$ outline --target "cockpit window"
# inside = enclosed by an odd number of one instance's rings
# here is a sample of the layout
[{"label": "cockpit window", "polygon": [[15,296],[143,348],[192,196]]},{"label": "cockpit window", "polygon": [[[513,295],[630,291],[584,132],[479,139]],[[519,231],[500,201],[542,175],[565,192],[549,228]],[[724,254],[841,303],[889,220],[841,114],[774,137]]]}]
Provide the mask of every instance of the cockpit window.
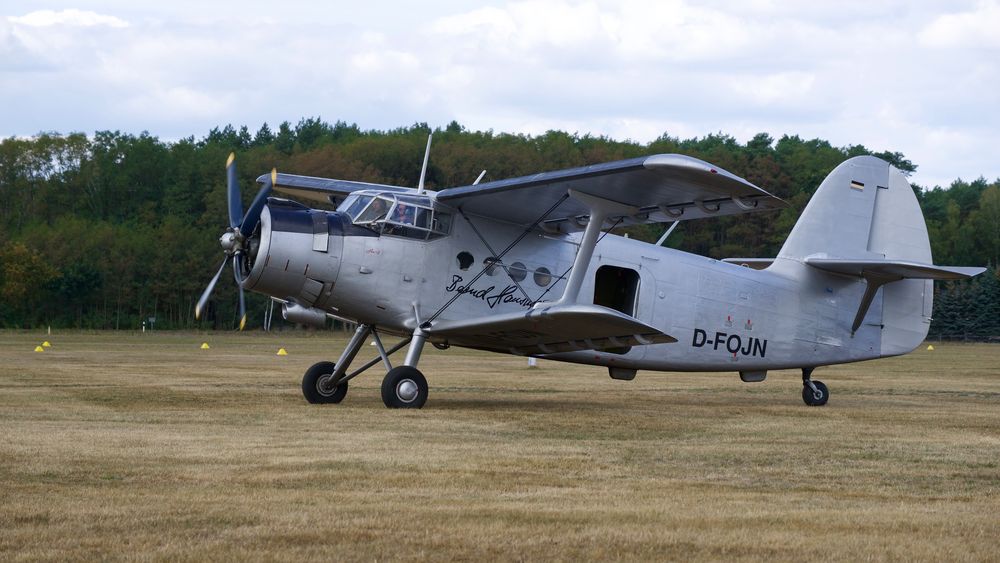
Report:
[{"label": "cockpit window", "polygon": [[452,221],[451,214],[440,211],[435,211],[429,197],[406,194],[380,193],[354,193],[341,204],[339,210],[350,215],[355,224],[367,227],[386,235],[427,240],[444,236],[449,233]]},{"label": "cockpit window", "polygon": [[379,197],[375,197],[363,211],[355,220],[355,223],[369,223],[382,220],[387,216],[392,202],[389,200]]},{"label": "cockpit window", "polygon": [[356,220],[360,214],[371,201],[373,196],[361,196],[353,194],[345,199],[338,208],[341,211],[346,213],[351,216],[352,220]]}]

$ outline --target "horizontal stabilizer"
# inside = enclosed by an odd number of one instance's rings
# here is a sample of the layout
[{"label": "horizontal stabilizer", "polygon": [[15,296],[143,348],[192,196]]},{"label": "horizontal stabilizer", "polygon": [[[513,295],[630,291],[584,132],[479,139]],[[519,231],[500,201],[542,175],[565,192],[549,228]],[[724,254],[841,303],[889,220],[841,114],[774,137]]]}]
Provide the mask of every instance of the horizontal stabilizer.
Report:
[{"label": "horizontal stabilizer", "polygon": [[632,317],[602,306],[585,304],[574,304],[539,308],[527,311],[469,319],[435,322],[423,331],[433,338],[443,338],[455,345],[520,354],[542,354],[676,342],[676,339]]},{"label": "horizontal stabilizer", "polygon": [[867,259],[851,260],[809,257],[804,260],[807,265],[825,271],[864,278],[867,286],[852,324],[852,335],[858,330],[879,288],[886,284],[906,279],[945,280],[956,280],[968,278],[984,272],[986,268],[976,267],[963,267],[941,266],[912,261]]},{"label": "horizontal stabilizer", "polygon": [[850,260],[823,258],[806,258],[805,263],[815,268],[830,272],[867,278],[876,277],[887,280],[896,279],[913,279],[956,280],[968,278],[984,272],[986,268],[978,267],[964,267],[942,266],[911,261],[891,260]]}]

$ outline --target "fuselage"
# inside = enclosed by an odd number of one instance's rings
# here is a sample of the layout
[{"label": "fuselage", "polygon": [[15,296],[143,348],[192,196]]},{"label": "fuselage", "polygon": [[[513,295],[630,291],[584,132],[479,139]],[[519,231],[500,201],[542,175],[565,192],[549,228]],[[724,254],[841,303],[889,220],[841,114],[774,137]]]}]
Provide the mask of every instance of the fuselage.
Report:
[{"label": "fuselage", "polygon": [[[585,351],[547,355],[551,359],[635,369],[694,371],[740,371],[799,367],[865,360],[904,352],[882,349],[882,292],[877,297],[860,328],[852,335],[850,325],[865,286],[861,279],[822,273],[795,260],[779,259],[766,270],[757,270],[605,233],[597,245],[578,300],[598,304],[626,313],[676,338],[678,342],[602,351]],[[420,239],[358,227],[346,213],[319,211],[273,202],[263,214],[259,255],[244,287],[316,310],[402,334],[411,333],[419,324],[432,320],[466,319],[527,310],[537,302],[559,300],[579,245],[580,233],[550,234],[540,229],[532,230],[497,260],[498,255],[525,232],[523,227],[453,212],[448,234]]]}]

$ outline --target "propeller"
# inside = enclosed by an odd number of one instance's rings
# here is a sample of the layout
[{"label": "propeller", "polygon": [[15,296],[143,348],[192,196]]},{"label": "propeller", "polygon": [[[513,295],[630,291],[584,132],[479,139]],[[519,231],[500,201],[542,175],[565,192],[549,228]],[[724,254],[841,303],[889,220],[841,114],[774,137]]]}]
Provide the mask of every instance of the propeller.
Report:
[{"label": "propeller", "polygon": [[199,319],[226,265],[231,262],[234,276],[238,288],[240,321],[238,330],[244,330],[246,323],[246,313],[245,298],[242,282],[244,258],[247,253],[249,240],[259,224],[262,211],[277,179],[277,171],[273,169],[244,215],[243,211],[241,191],[238,184],[235,163],[235,154],[231,153],[227,160],[226,167],[229,226],[219,239],[225,253],[225,257],[216,274],[211,280],[195,306],[195,319]]}]

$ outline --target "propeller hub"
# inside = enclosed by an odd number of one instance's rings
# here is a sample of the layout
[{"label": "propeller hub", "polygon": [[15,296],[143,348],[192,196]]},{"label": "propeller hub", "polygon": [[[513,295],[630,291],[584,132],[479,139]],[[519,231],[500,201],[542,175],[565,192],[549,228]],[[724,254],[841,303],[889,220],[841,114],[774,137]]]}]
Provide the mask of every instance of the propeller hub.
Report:
[{"label": "propeller hub", "polygon": [[241,240],[237,233],[231,230],[228,230],[222,234],[219,240],[221,245],[227,254],[231,254],[241,248]]}]

